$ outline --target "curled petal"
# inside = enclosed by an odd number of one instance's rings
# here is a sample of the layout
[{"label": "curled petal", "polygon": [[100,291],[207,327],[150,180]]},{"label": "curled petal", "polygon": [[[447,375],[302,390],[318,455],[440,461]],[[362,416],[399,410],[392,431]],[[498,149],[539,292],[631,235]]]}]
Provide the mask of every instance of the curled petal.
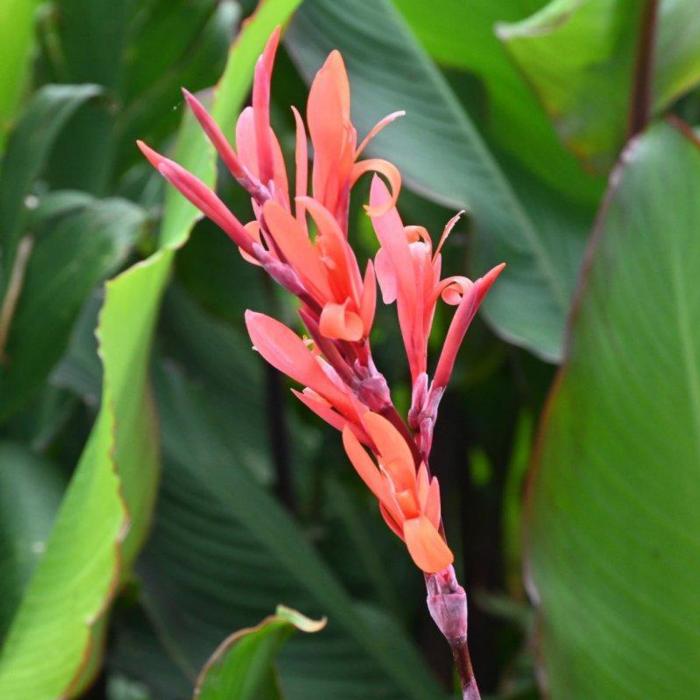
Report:
[{"label": "curled petal", "polygon": [[351,184],[353,184],[364,174],[368,172],[373,172],[381,174],[389,184],[390,196],[389,200],[381,205],[373,205],[365,206],[367,213],[371,216],[381,216],[391,209],[395,204],[399,194],[401,186],[401,176],[397,167],[388,161],[380,159],[368,159],[354,164],[351,176]]},{"label": "curled petal", "polygon": [[324,336],[331,339],[342,340],[353,342],[359,341],[363,337],[364,331],[364,326],[362,318],[358,314],[353,311],[348,310],[349,298],[343,304],[339,304],[331,302],[324,305],[320,318],[319,329]]},{"label": "curled petal", "polygon": [[396,492],[395,495],[396,500],[405,518],[415,518],[420,514],[419,507],[415,494],[410,488],[405,490]]},{"label": "curled petal", "polygon": [[460,276],[452,276],[441,281],[437,288],[437,294],[441,297],[443,301],[449,305],[456,305],[460,303],[465,294],[468,294],[474,283],[466,277]]},{"label": "curled petal", "polygon": [[403,524],[403,535],[409,552],[415,564],[423,571],[430,574],[439,572],[451,564],[454,559],[453,554],[436,528],[424,514],[416,518],[407,520]]},{"label": "curled petal", "polygon": [[257,116],[253,107],[247,107],[241,112],[236,125],[236,143],[239,161],[253,177],[262,180],[262,184],[269,198],[271,188],[275,196],[285,207],[289,209],[288,184],[284,160],[279,142],[271,128],[269,129],[267,142],[271,150],[272,166],[272,180],[275,188],[270,187],[270,178],[264,180],[260,169],[257,129]]},{"label": "curled petal", "polygon": [[389,114],[383,118],[370,130],[356,150],[355,155],[356,160],[360,156],[370,141],[374,138],[388,125],[398,118],[405,116],[406,113],[403,109]]},{"label": "curled petal", "polygon": [[457,354],[465,334],[481,303],[506,264],[502,263],[491,270],[485,275],[474,282],[460,302],[450,324],[436,368],[433,381],[433,388],[444,388],[449,381],[456,359]]},{"label": "curled petal", "polygon": [[436,256],[440,253],[443,246],[454,227],[461,217],[465,214],[465,210],[460,210],[457,214],[450,219],[445,226],[437,247],[435,253]]}]

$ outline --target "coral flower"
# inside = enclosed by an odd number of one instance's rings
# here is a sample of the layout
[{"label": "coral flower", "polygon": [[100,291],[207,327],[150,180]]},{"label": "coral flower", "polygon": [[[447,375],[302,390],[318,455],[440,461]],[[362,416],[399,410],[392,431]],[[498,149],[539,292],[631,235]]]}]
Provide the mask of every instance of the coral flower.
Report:
[{"label": "coral flower", "polygon": [[[404,112],[396,112],[382,119],[359,144],[350,116],[350,87],[342,56],[332,51],[311,85],[305,117],[313,150],[310,196],[307,128],[299,112],[292,107],[296,128],[293,193],[280,144],[270,124],[270,83],[280,32],[274,31],[256,65],[251,106],[243,110],[236,125],[235,148],[196,97],[184,90],[186,101],[230,173],[250,195],[254,219],[244,224],[231,212],[211,188],[177,164],[139,141],[139,148],[158,171],[235,242],[245,260],[259,266],[300,301],[299,314],[310,337],[304,339],[282,323],[263,314],[247,311],[244,319],[254,347],[266,361],[303,386],[294,395],[321,418],[342,432],[345,450],[359,476],[378,500],[381,515],[394,533],[403,540],[414,563],[425,573],[430,613],[452,647],[455,658],[466,659],[467,596],[456,579],[441,520],[440,488],[429,467],[433,429],[440,399],[449,381],[462,340],[479,306],[503,267],[499,265],[474,282],[463,276],[442,278],[441,249],[459,215],[449,221],[435,249],[425,228],[404,225],[395,207],[401,184],[398,169],[386,160],[360,158],[370,138]],[[385,304],[396,302],[400,328],[412,379],[412,404],[406,421],[396,410],[385,378],[373,363],[370,337],[375,319],[377,281]],[[348,237],[348,211],[351,191],[359,177],[374,171],[368,211],[379,241],[380,251],[362,272]],[[428,375],[428,342],[438,299],[456,307],[431,381]],[[458,664],[467,698],[478,697],[468,661]]]},{"label": "coral flower", "polygon": [[435,477],[430,477],[425,463],[421,463],[417,471],[410,448],[395,427],[380,415],[368,411],[362,418],[363,424],[374,445],[379,466],[377,467],[351,430],[346,427],[343,432],[343,443],[348,456],[359,475],[379,501],[381,514],[388,525],[405,543],[412,558],[417,566],[426,573],[435,573],[444,569],[452,563],[453,555],[440,533],[441,521],[441,511],[439,485]]},{"label": "coral flower", "polygon": [[[293,109],[296,126],[294,193],[289,191],[289,180],[280,144],[270,124],[270,84],[280,31],[274,31],[256,65],[251,106],[244,109],[235,125],[235,148],[196,97],[183,90],[186,101],[232,176],[249,192],[255,219],[244,225],[207,185],[176,163],[139,141],[139,147],[157,170],[235,242],[246,260],[260,266],[301,301],[299,313],[311,337],[307,342],[283,324],[263,314],[246,312],[246,325],[255,348],[272,365],[303,385],[295,395],[322,419],[343,432],[345,445],[357,470],[377,496],[386,522],[405,542],[415,562],[427,573],[448,565],[453,558],[441,534],[438,481],[429,477],[428,459],[437,404],[451,372],[457,350],[473,316],[500,268],[474,283],[465,277],[441,278],[441,248],[458,216],[449,222],[435,251],[427,231],[423,227],[404,226],[394,205],[402,182],[397,168],[385,159],[359,159],[370,139],[403,112],[392,113],[379,122],[359,145],[350,114],[350,87],[342,56],[333,50],[311,84],[306,114],[313,155],[311,173],[312,197],[308,192],[309,173],[307,131],[300,113]],[[386,380],[374,365],[369,341],[375,314],[377,277],[385,303],[397,302],[399,321],[413,382],[412,406],[407,426],[394,407]],[[362,174],[373,171],[374,176],[368,210],[381,245],[374,262],[368,261],[363,274],[348,239],[348,208],[351,189]],[[431,386],[427,374],[427,345],[438,298],[458,306]],[[386,448],[391,443],[403,445],[401,462],[387,457]],[[380,468],[367,469],[368,458],[360,443],[374,451]]]}]

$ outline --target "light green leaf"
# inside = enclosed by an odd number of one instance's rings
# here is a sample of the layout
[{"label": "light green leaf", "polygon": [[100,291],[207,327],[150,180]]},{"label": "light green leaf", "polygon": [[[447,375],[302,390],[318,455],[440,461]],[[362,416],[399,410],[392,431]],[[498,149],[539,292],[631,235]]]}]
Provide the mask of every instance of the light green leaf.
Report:
[{"label": "light green leaf", "polygon": [[604,186],[601,178],[593,178],[562,144],[547,114],[536,95],[495,34],[494,28],[498,23],[519,21],[540,8],[546,0],[469,0],[442,0],[439,11],[423,0],[393,0],[396,6],[409,23],[413,32],[436,61],[449,69],[464,71],[479,78],[487,94],[479,98],[478,111],[480,119],[477,124],[491,142],[503,149],[549,186],[575,202],[596,204]]},{"label": "light green leaf", "polygon": [[700,147],[688,130],[661,123],[629,146],[613,176],[609,198],[601,214],[590,265],[572,322],[568,357],[550,397],[539,437],[538,457],[529,491],[529,565],[533,596],[539,608],[541,649],[551,697],[571,700],[597,698],[668,698],[692,700],[700,695],[700,483],[700,295],[698,286],[700,213]]},{"label": "light green leaf", "polygon": [[297,630],[309,633],[320,632],[326,624],[325,620],[311,620],[298,612],[280,605],[275,614],[264,619],[258,626],[237,631],[229,637],[218,647],[203,669],[197,681],[194,698],[198,700],[282,700],[282,695],[279,690],[274,663],[278,652],[289,637]]},{"label": "light green leaf", "polygon": [[5,0],[0,6],[0,64],[3,68],[0,77],[0,152],[2,151],[6,136],[25,87],[29,65],[34,43],[34,15],[40,0]]},{"label": "light green leaf", "polygon": [[[483,274],[492,266],[504,261],[509,265],[491,291],[483,310],[501,335],[550,359],[559,357],[562,332],[572,284],[571,272],[555,255],[543,230],[551,227],[538,220],[549,212],[529,208],[507,179],[440,72],[414,38],[405,22],[388,0],[367,3],[360,0],[338,3],[331,0],[307,0],[294,19],[286,43],[305,77],[310,80],[330,50],[340,48],[349,70],[353,97],[353,115],[361,134],[366,133],[376,121],[389,112],[405,108],[407,116],[389,127],[376,139],[373,152],[396,163],[408,183],[421,193],[457,209],[467,209],[473,217],[476,230],[474,274]],[[566,230],[558,230],[558,238],[577,237]]]},{"label": "light green leaf", "polygon": [[5,417],[26,403],[40,388],[65,349],[74,323],[83,304],[95,286],[116,270],[126,259],[145,220],[143,211],[124,199],[97,200],[78,212],[65,217],[50,230],[38,236],[31,251],[17,305],[11,317],[7,319],[9,330],[0,367],[0,417]]},{"label": "light green leaf", "polygon": [[[171,216],[166,205],[167,234],[162,237],[167,247],[109,282],[98,328],[98,334],[104,375],[100,412],[61,507],[47,549],[27,589],[0,655],[0,697],[40,700],[63,697],[84,688],[99,665],[102,638],[106,628],[106,613],[123,576],[128,572],[146,532],[155,495],[158,455],[154,417],[146,388],[148,360],[160,299],[167,281],[176,247],[183,244],[197,216],[185,209],[181,216]],[[265,3],[266,11],[250,22],[232,50],[232,61],[241,53],[235,48],[243,46],[250,55],[260,53],[273,25],[284,22],[295,7],[295,2],[281,0]],[[234,119],[252,79],[252,62],[244,63],[227,73],[220,87],[223,102],[234,114],[225,113],[226,121]],[[214,179],[214,159],[205,157],[200,161],[205,176]]]},{"label": "light green leaf", "polygon": [[[499,26],[498,33],[514,60],[531,83],[551,117],[561,138],[574,153],[599,172],[606,172],[614,162],[626,139],[635,106],[632,101],[635,84],[644,68],[638,59],[646,14],[655,5],[637,0],[553,0],[545,8],[523,21]],[[655,114],[661,112],[674,100],[700,80],[700,21],[695,0],[659,0],[656,18],[651,21],[651,108]]]},{"label": "light green leaf", "polygon": [[84,681],[85,663],[93,663],[92,646],[103,630],[102,616],[117,587],[124,566],[128,567],[144,534],[154,496],[157,459],[153,414],[144,392],[149,346],[149,329],[153,326],[159,297],[153,290],[163,286],[168,269],[162,262],[159,266],[136,266],[109,283],[98,330],[104,373],[102,404],[99,416],[63,501],[45,553],[24,596],[0,656],[0,697],[21,697],[29,700],[62,697]]}]

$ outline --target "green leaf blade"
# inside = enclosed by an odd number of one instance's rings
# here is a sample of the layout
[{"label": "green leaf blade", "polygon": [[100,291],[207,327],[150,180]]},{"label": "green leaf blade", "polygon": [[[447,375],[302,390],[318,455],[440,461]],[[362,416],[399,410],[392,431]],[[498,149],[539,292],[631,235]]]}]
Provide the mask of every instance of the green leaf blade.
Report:
[{"label": "green leaf blade", "polygon": [[654,697],[695,698],[700,690],[700,601],[696,593],[700,586],[700,484],[697,467],[700,456],[700,297],[694,282],[700,261],[697,238],[700,227],[700,205],[692,193],[700,189],[700,149],[689,133],[661,123],[633,144],[625,153],[601,217],[595,250],[572,327],[569,357],[556,386],[541,429],[538,458],[529,495],[529,566],[541,617],[541,643],[552,696],[572,698],[611,697]]}]

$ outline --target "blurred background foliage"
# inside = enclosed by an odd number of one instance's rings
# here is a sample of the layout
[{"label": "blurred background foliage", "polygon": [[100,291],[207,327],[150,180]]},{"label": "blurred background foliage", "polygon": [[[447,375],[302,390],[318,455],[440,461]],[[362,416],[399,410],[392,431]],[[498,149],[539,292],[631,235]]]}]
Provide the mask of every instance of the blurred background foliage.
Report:
[{"label": "blurred background foliage", "polygon": [[[252,352],[241,318],[248,307],[294,322],[293,304],[242,260],[228,239],[155,175],[133,145],[141,137],[213,184],[218,176],[214,155],[183,107],[179,86],[200,92],[228,134],[248,95],[254,61],[274,26],[289,23],[273,79],[273,120],[287,158],[293,158],[294,123],[288,105],[305,106],[306,85],[331,48],[342,50],[352,81],[354,119],[360,133],[397,108],[408,113],[373,142],[371,151],[398,163],[406,183],[399,203],[404,219],[437,233],[457,208],[468,210],[445,251],[448,271],[476,276],[502,260],[509,264],[470,331],[438,423],[433,466],[442,483],[446,528],[470,597],[470,646],[480,686],[488,697],[513,700],[535,698],[697,698],[700,694],[700,236],[700,153],[693,128],[700,117],[700,17],[695,0],[302,0],[170,0],[5,0],[0,6],[0,672],[0,700],[45,700],[68,697],[149,700],[189,699],[204,663],[229,634],[238,630],[198,679],[202,699],[448,698],[454,686],[447,649],[425,612],[423,582],[343,456],[337,435],[295,404],[282,379]],[[393,310],[383,308],[377,326],[376,353],[400,406],[407,409],[410,389]],[[361,205],[367,184],[353,203],[353,242],[365,259],[377,246]],[[222,171],[218,191],[242,219],[249,215],[249,202]],[[324,629],[292,610],[274,612],[279,603],[329,621]],[[438,317],[433,347],[438,348],[447,318]]]}]

